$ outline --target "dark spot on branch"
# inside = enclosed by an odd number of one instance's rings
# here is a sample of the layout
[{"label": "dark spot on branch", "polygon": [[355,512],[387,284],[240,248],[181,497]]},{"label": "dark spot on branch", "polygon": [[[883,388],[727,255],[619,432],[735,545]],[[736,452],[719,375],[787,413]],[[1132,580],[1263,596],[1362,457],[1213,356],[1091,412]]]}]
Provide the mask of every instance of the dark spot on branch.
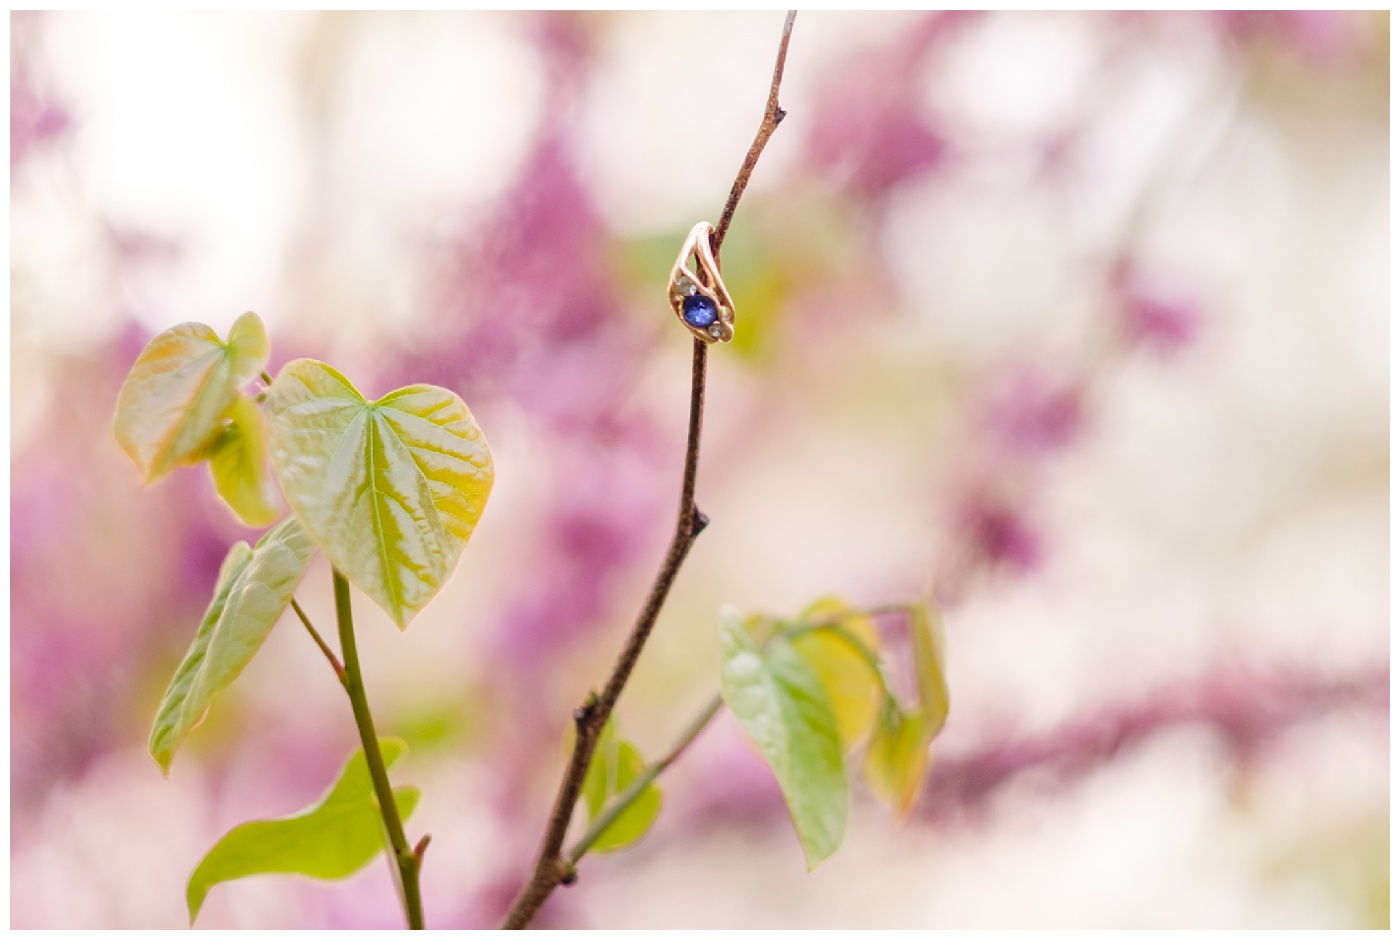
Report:
[{"label": "dark spot on branch", "polygon": [[573,711],[573,718],[577,729],[581,735],[596,711],[598,704],[598,697],[596,691],[590,691],[583,705]]}]

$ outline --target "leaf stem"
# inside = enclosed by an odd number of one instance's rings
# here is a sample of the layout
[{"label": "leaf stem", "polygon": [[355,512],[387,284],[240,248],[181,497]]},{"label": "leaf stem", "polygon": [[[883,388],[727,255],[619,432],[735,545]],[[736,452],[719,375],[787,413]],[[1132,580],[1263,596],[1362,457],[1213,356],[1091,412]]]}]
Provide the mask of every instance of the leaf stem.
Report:
[{"label": "leaf stem", "polygon": [[344,665],[347,690],[399,877],[400,896],[410,929],[423,929],[424,925],[419,886],[419,857],[408,844],[390,783],[365,693],[354,635],[349,584],[341,573],[333,570],[335,601]]},{"label": "leaf stem", "polygon": [[608,829],[632,804],[655,779],[673,764],[706,727],[723,706],[723,698],[717,693],[675,740],[666,755],[646,767],[632,783],[617,794],[612,801],[592,822],[583,835],[567,853],[566,858],[570,864],[576,864]]},{"label": "leaf stem", "polygon": [[[557,885],[576,876],[573,864],[562,854],[564,840],[597,740],[632,671],[686,555],[709,519],[695,505],[694,496],[706,380],[707,344],[697,339],[693,351],[689,426],[680,505],[675,532],[664,561],[644,605],[601,693],[590,693],[584,704],[574,712],[576,735],[573,750],[560,784],[531,876],[516,899],[503,925],[507,929],[526,928]],[[786,17],[762,123],[737,175],[711,239],[712,250],[717,254],[762,150],[785,115],[777,100],[796,11],[790,11]]]},{"label": "leaf stem", "polygon": [[345,669],[333,652],[312,624],[304,611],[293,596],[290,602],[291,606],[303,624],[330,664],[342,686],[348,688],[348,682]]}]

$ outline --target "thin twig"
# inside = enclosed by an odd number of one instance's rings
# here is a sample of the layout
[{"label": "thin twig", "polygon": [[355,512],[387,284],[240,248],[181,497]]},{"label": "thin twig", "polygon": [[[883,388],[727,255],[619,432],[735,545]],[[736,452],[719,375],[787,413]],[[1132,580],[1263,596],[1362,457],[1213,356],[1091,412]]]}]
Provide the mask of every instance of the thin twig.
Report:
[{"label": "thin twig", "polygon": [[347,680],[346,686],[375,792],[399,877],[400,896],[410,929],[424,929],[424,923],[419,886],[419,867],[422,849],[426,849],[426,839],[420,843],[418,852],[409,847],[378,741],[363,684],[354,634],[350,595],[348,582],[339,571],[333,571],[333,577],[338,624]]},{"label": "thin twig", "polygon": [[[574,877],[574,866],[561,852],[582,784],[600,733],[627,682],[679,570],[694,541],[709,520],[695,506],[694,497],[706,378],[707,344],[696,339],[693,351],[689,426],[681,497],[676,528],[660,572],[600,695],[591,693],[574,715],[577,734],[571,758],[563,776],[531,876],[514,903],[503,926],[512,930],[526,927],[558,884]],[[785,114],[777,102],[795,10],[786,16],[763,122],[734,183],[711,241],[716,255],[761,152]]]},{"label": "thin twig", "polygon": [[348,681],[344,667],[313,625],[294,597],[290,601],[291,606],[303,624],[330,664],[342,686],[348,688]]},{"label": "thin twig", "polygon": [[711,239],[711,249],[717,256],[729,228],[739,200],[746,188],[760,155],[776,128],[787,115],[778,102],[779,88],[782,80],[791,32],[798,11],[788,11],[785,21],[765,113],[758,132],[740,168]]}]

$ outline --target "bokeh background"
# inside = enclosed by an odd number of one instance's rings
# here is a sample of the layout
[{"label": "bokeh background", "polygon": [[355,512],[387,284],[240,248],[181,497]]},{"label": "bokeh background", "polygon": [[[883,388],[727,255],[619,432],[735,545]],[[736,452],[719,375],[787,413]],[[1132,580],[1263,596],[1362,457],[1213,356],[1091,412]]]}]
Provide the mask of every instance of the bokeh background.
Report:
[{"label": "bokeh background", "polygon": [[[578,885],[555,894],[539,923],[575,927],[1344,927],[1389,925],[1388,351],[1389,14],[1296,11],[1286,14],[800,14],[781,97],[789,115],[765,153],[722,252],[740,333],[712,356],[698,501],[713,521],[694,548],[618,712],[622,731],[655,755],[714,691],[717,608],[789,613],[828,593],[867,605],[932,593],[946,611],[953,710],[916,809],[897,821],[858,783],[845,847],[809,876],[771,775],[726,716],[665,776],[662,819],[634,850],[586,860]],[[143,748],[162,689],[193,634],[229,543],[252,538],[216,500],[204,470],[183,470],[145,492],[109,430],[118,385],[149,336],[184,319],[226,328],[249,308],[270,324],[274,363],[307,355],[332,361],[371,396],[415,380],[445,384],[466,398],[492,444],[499,482],[454,580],[403,635],[361,596],[356,611],[379,729],[410,744],[394,778],[424,790],[409,833],[433,833],[423,879],[430,926],[496,925],[529,868],[560,770],[569,711],[603,677],[665,551],[679,489],[691,344],[663,299],[669,266],[695,220],[715,219],[762,112],[783,14],[11,14],[11,926],[183,927],[186,874],[232,824],[292,812],[315,799],[357,740],[340,687],[290,616],[162,776]],[[205,927],[385,927],[401,923],[386,867],[377,863],[345,883],[262,877],[215,888],[199,921]],[[328,570],[318,559],[298,595],[315,621],[333,623]]]}]

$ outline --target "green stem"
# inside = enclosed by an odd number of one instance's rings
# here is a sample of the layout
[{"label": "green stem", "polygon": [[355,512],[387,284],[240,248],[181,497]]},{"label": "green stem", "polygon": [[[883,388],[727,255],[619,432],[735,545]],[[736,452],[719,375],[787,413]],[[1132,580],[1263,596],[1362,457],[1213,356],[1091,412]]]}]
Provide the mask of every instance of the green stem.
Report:
[{"label": "green stem", "polygon": [[390,783],[365,693],[354,635],[349,583],[338,571],[333,571],[335,600],[347,689],[383,820],[399,875],[400,895],[410,929],[423,929],[424,925],[418,879],[420,861],[408,844]]},{"label": "green stem", "polygon": [[293,596],[290,601],[291,606],[331,666],[342,686],[347,686],[347,678],[344,668],[328,645],[313,625],[304,611]]},{"label": "green stem", "polygon": [[673,743],[671,748],[664,757],[649,765],[594,819],[582,837],[568,852],[566,857],[570,864],[576,864],[619,817],[631,806],[647,787],[677,759],[699,735],[723,706],[722,696],[716,694]]}]

